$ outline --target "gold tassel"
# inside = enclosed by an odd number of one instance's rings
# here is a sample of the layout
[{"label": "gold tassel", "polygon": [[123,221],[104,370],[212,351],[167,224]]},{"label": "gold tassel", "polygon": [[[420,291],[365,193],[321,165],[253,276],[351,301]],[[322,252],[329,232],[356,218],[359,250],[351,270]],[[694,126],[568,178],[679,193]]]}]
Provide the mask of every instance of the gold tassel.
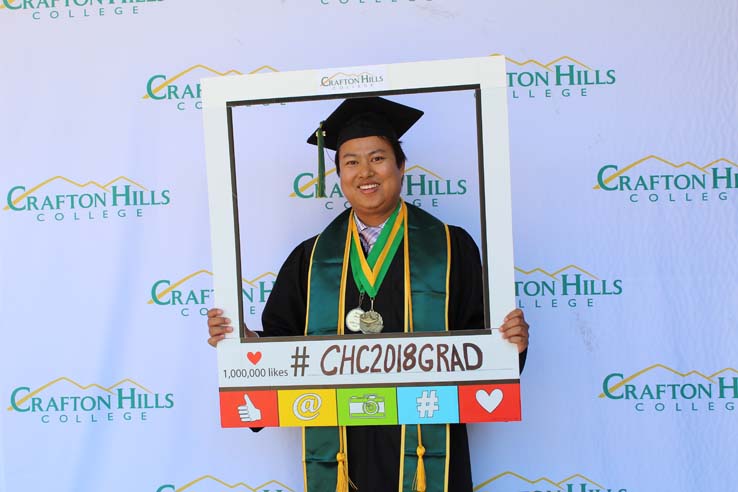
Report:
[{"label": "gold tassel", "polygon": [[339,451],[336,456],[337,464],[337,479],[336,492],[349,492],[349,488],[354,490],[358,490],[358,488],[349,477],[346,450],[346,427],[343,426],[338,427],[339,435]]},{"label": "gold tassel", "polygon": [[348,474],[345,453],[339,452],[336,456],[338,466],[336,492],[348,492]]},{"label": "gold tassel", "polygon": [[423,457],[425,453],[425,447],[422,445],[421,428],[418,423],[417,436],[418,434],[418,446],[416,450],[417,456],[417,465],[416,474],[413,483],[413,490],[417,492],[426,492],[427,487],[425,470]]},{"label": "gold tassel", "polygon": [[426,492],[426,477],[423,456],[425,452],[425,448],[422,446],[417,446],[417,457],[418,455],[416,475],[413,484],[413,490],[420,492]]}]

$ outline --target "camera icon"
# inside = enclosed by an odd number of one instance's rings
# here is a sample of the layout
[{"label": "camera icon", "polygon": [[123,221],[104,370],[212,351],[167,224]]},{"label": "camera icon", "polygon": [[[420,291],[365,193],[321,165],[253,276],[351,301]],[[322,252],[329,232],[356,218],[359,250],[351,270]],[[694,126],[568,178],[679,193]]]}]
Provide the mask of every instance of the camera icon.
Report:
[{"label": "camera icon", "polygon": [[353,418],[381,418],[385,417],[385,398],[381,396],[373,394],[370,395],[354,396],[349,397],[349,416]]}]

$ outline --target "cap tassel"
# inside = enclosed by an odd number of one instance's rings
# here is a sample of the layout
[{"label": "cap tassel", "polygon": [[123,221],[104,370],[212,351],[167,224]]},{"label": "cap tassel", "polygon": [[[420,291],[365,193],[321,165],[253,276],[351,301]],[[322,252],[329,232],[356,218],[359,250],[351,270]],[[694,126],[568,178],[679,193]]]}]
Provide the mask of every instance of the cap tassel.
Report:
[{"label": "cap tassel", "polygon": [[423,457],[425,453],[425,449],[422,444],[421,429],[419,424],[418,426],[418,446],[416,450],[417,456],[417,466],[415,478],[414,478],[412,487],[414,491],[421,492],[426,492],[427,488],[426,480],[426,476]]},{"label": "cap tassel", "polygon": [[340,452],[336,454],[337,464],[338,462],[337,479],[336,492],[348,492],[348,473],[347,469],[345,453]]},{"label": "cap tassel", "polygon": [[325,189],[325,167],[324,144],[325,131],[323,129],[324,120],[322,121],[319,126],[318,130],[316,132],[318,152],[318,181],[317,185],[316,198],[326,198]]}]

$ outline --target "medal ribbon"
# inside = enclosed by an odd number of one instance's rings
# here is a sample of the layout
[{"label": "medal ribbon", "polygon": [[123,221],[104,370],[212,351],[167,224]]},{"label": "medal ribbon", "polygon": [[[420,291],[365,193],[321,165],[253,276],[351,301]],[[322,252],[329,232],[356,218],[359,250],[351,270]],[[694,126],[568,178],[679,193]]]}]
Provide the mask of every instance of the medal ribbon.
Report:
[{"label": "medal ribbon", "polygon": [[403,238],[407,212],[406,204],[402,200],[384,226],[368,257],[363,253],[355,220],[352,216],[349,221],[349,226],[351,237],[350,263],[354,279],[360,293],[368,293],[371,299],[375,297],[383,281],[390,264]]}]

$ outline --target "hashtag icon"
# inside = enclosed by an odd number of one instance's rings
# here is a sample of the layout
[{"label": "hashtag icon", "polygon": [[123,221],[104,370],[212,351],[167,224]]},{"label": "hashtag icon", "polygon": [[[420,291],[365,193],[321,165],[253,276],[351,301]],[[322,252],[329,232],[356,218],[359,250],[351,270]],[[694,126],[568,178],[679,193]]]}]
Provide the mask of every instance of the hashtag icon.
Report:
[{"label": "hashtag icon", "polygon": [[435,389],[430,391],[424,390],[421,396],[416,399],[419,418],[432,418],[435,411],[439,410],[438,400]]},{"label": "hashtag icon", "polygon": [[[307,353],[307,347],[303,346],[301,347],[296,347],[295,352],[291,357],[294,360],[290,367],[294,369],[293,377],[298,377],[298,370],[301,370],[299,376],[305,376],[305,369],[309,367],[307,360],[311,357]],[[302,352],[299,350],[302,349]]]}]

